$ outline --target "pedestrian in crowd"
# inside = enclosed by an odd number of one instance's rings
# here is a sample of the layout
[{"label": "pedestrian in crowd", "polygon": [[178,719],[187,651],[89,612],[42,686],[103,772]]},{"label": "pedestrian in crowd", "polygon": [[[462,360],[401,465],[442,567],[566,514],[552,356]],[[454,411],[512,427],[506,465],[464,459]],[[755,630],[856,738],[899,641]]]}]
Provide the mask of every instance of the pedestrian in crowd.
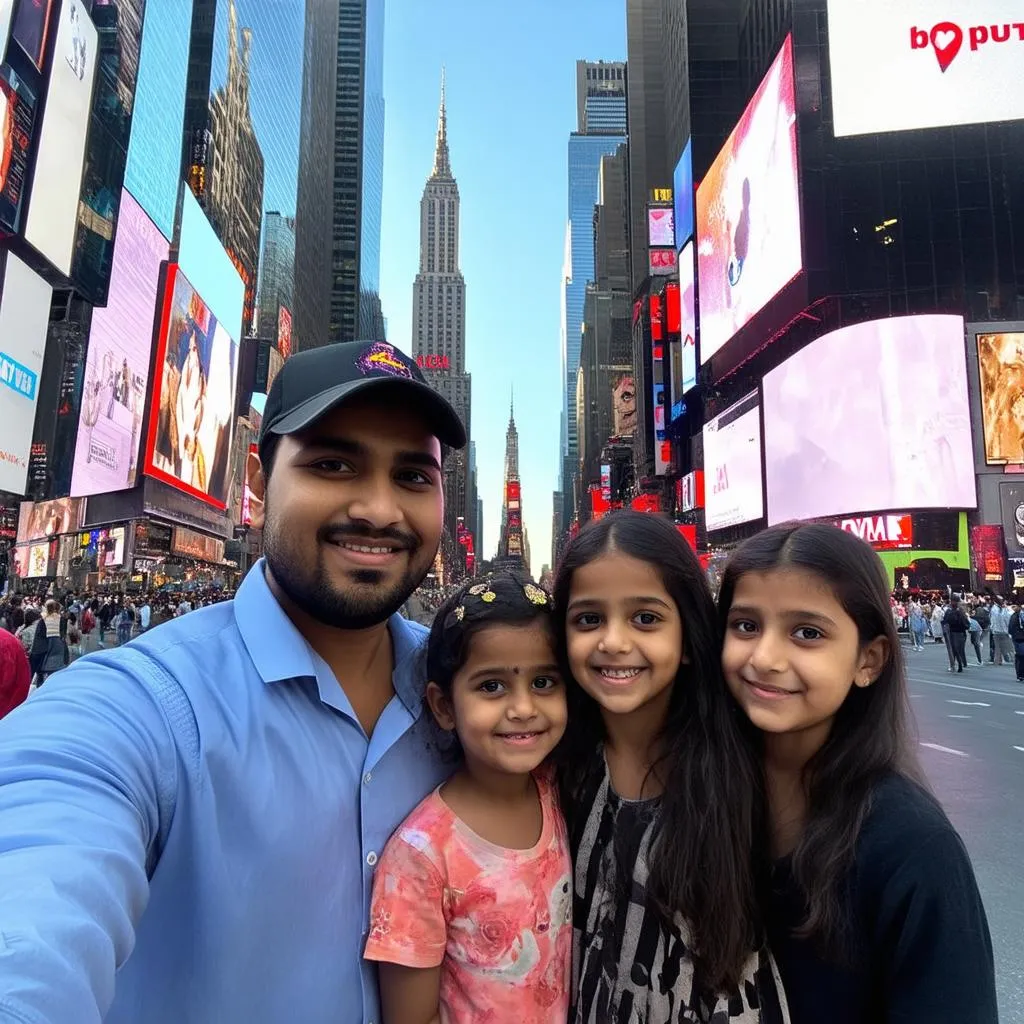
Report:
[{"label": "pedestrian in crowd", "polygon": [[990,614],[990,619],[992,636],[995,647],[995,655],[994,664],[1000,667],[1005,661],[1008,665],[1015,661],[1015,652],[1009,633],[1009,626],[1011,614],[1002,597],[997,596]]},{"label": "pedestrian in crowd", "polygon": [[138,610],[138,625],[140,633],[145,633],[150,627],[152,616],[152,611],[148,596],[142,602]]},{"label": "pedestrian in crowd", "polygon": [[129,646],[84,657],[0,725],[0,904],[6,941],[0,961],[3,1013],[18,1021],[180,1024],[184,1021],[326,1024],[381,1021],[376,969],[362,957],[374,869],[389,835],[450,772],[424,709],[426,630],[395,614],[433,567],[444,520],[442,451],[465,446],[465,431],[452,407],[426,384],[416,363],[388,344],[349,343],[305,350],[288,358],[271,387],[249,476],[266,555],[249,573],[233,599],[154,628]]},{"label": "pedestrian in crowd", "polygon": [[37,609],[30,607],[23,611],[23,621],[14,634],[20,641],[27,657],[31,656],[35,638],[35,628],[41,617]]},{"label": "pedestrian in crowd", "polygon": [[114,607],[109,597],[103,599],[96,614],[98,623],[99,631],[98,643],[101,648],[105,646],[106,632],[110,629],[115,613]]},{"label": "pedestrian in crowd", "polygon": [[589,525],[568,546],[558,572],[555,595],[560,660],[570,668],[568,729],[559,753],[560,786],[574,860],[575,1007],[568,1020],[582,1024],[643,1021],[712,1020],[726,1024],[782,1020],[775,975],[767,949],[759,949],[752,915],[756,889],[752,860],[754,801],[760,770],[755,752],[743,744],[738,716],[724,684],[713,598],[695,553],[666,518],[622,510]]},{"label": "pedestrian in crowd", "polygon": [[719,599],[719,614],[725,638],[722,660],[728,687],[758,735],[749,745],[763,757],[765,785],[759,790],[769,839],[755,854],[766,883],[759,892],[763,916],[785,988],[792,1024],[876,1024],[883,1021],[996,1023],[998,1019],[992,942],[975,876],[963,842],[927,788],[908,729],[905,666],[875,554],[867,544],[848,533],[818,523],[772,527],[743,544],[727,563]]},{"label": "pedestrian in crowd", "polygon": [[52,598],[47,600],[44,609],[45,613],[35,625],[32,646],[29,658],[34,680],[37,687],[41,686],[50,675],[69,664],[69,655],[67,645],[61,632],[67,628],[58,602]]},{"label": "pedestrian in crowd", "polygon": [[69,612],[66,638],[69,662],[83,655],[83,636],[78,624],[77,616],[73,612]]},{"label": "pedestrian in crowd", "polygon": [[24,702],[29,693],[32,675],[28,657],[21,642],[9,630],[3,629],[0,633],[0,719],[2,719],[17,706]]},{"label": "pedestrian in crowd", "polygon": [[[427,650],[428,700],[434,718],[461,756],[456,774],[415,808],[388,843],[375,871],[370,932],[364,956],[379,965],[384,1024],[442,1019],[457,1024],[481,1021],[566,1021],[569,1009],[572,944],[571,860],[567,835],[551,773],[543,767],[565,731],[566,689],[557,668],[549,598],[531,579],[509,572],[467,581],[440,610],[432,628]],[[478,940],[495,920],[533,954],[528,958],[495,959],[492,948]],[[480,892],[493,894],[482,902]]]},{"label": "pedestrian in crowd", "polygon": [[987,658],[991,662],[990,645],[991,633],[990,629],[991,621],[991,613],[988,597],[983,597],[977,604],[974,610],[973,616],[977,621],[981,631],[978,640],[982,652],[981,656],[983,661]]},{"label": "pedestrian in crowd", "polygon": [[943,627],[946,632],[950,657],[950,672],[955,666],[957,672],[962,673],[967,666],[966,657],[966,639],[971,623],[961,605],[961,599],[954,594],[943,618]]},{"label": "pedestrian in crowd", "polygon": [[18,629],[24,624],[24,619],[25,613],[21,596],[16,595],[11,598],[9,608],[6,616],[7,622],[6,629],[12,633],[17,633]]},{"label": "pedestrian in crowd", "polygon": [[118,611],[115,624],[116,626],[117,644],[123,645],[129,642],[131,638],[134,621],[134,615],[132,605],[127,601]]},{"label": "pedestrian in crowd", "polygon": [[939,599],[934,602],[930,619],[931,635],[935,643],[945,643],[945,639],[943,631],[943,618],[945,609]]},{"label": "pedestrian in crowd", "polygon": [[982,648],[982,638],[983,632],[982,627],[978,619],[979,610],[976,606],[970,614],[969,627],[969,631],[970,639],[976,655],[979,667],[983,665]]},{"label": "pedestrian in crowd", "polygon": [[926,621],[924,611],[919,601],[915,599],[911,602],[909,612],[909,626],[914,651],[924,651],[924,638],[926,627]]},{"label": "pedestrian in crowd", "polygon": [[1024,611],[1019,603],[1014,601],[1007,623],[1008,635],[1015,652],[1014,662],[1016,679],[1020,682],[1024,682]]}]

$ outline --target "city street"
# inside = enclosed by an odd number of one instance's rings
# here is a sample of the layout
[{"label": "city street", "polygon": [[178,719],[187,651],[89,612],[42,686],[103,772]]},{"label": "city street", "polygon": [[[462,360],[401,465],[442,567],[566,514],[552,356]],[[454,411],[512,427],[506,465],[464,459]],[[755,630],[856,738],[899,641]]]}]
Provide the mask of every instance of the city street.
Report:
[{"label": "city street", "polygon": [[969,644],[970,665],[965,673],[949,675],[944,647],[929,643],[923,653],[906,649],[912,704],[916,715],[920,756],[936,793],[964,839],[972,857],[989,918],[995,949],[1001,1021],[1005,1024],[1024,1024],[1024,887],[1020,886],[1024,863],[1024,685],[1016,682],[1012,668],[978,665]]}]

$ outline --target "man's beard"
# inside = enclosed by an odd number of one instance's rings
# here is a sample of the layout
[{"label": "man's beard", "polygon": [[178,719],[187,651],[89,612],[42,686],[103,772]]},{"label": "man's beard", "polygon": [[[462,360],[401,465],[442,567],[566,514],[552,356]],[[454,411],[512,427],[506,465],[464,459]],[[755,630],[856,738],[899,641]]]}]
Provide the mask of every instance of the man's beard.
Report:
[{"label": "man's beard", "polygon": [[[354,584],[351,592],[340,591],[331,581],[326,567],[319,535],[316,566],[312,574],[305,573],[301,567],[302,561],[286,540],[287,528],[279,529],[274,517],[268,512],[264,533],[264,556],[275,581],[290,601],[304,613],[324,625],[347,630],[367,629],[385,622],[401,608],[421,583],[429,567],[417,568],[414,563],[419,547],[410,548],[408,567],[397,583],[385,588],[380,582],[385,574],[373,569],[354,570],[349,574]],[[380,539],[382,535],[351,529],[345,535],[365,542]],[[411,540],[403,537],[403,543]]]}]

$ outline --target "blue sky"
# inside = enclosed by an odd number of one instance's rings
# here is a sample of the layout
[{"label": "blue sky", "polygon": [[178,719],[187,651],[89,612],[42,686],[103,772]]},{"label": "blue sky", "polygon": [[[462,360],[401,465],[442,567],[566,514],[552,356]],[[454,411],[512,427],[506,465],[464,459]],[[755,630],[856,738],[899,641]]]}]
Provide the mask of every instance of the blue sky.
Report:
[{"label": "blue sky", "polygon": [[483,555],[492,558],[498,539],[505,439],[511,386],[515,388],[524,512],[535,574],[550,560],[552,492],[557,485],[561,402],[560,363],[561,276],[567,214],[567,141],[576,124],[575,60],[620,60],[625,58],[625,5],[623,0],[534,0],[482,4],[468,0],[387,0],[385,87],[387,109],[381,288],[390,341],[409,352],[411,345],[412,284],[418,268],[419,201],[432,166],[441,66],[447,66],[448,122],[452,164],[461,194],[461,268],[467,281],[467,363],[473,378],[472,432],[476,442],[485,520]]}]

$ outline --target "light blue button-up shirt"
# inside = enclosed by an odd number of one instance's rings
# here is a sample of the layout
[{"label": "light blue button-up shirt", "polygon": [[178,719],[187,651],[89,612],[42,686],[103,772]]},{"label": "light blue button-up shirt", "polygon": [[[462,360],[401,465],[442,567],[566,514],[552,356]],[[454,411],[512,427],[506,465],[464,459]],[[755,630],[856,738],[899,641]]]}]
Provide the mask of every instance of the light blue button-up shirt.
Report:
[{"label": "light blue button-up shirt", "polygon": [[397,616],[389,624],[394,654],[394,696],[368,739],[332,671],[302,638],[269,591],[261,562],[245,579],[234,601],[197,611],[152,630],[127,647],[87,657],[50,679],[33,699],[0,722],[0,1022],[7,1024],[367,1024],[380,1022],[375,969],[362,959],[374,866],[391,831],[448,774],[422,703],[424,629]]}]

